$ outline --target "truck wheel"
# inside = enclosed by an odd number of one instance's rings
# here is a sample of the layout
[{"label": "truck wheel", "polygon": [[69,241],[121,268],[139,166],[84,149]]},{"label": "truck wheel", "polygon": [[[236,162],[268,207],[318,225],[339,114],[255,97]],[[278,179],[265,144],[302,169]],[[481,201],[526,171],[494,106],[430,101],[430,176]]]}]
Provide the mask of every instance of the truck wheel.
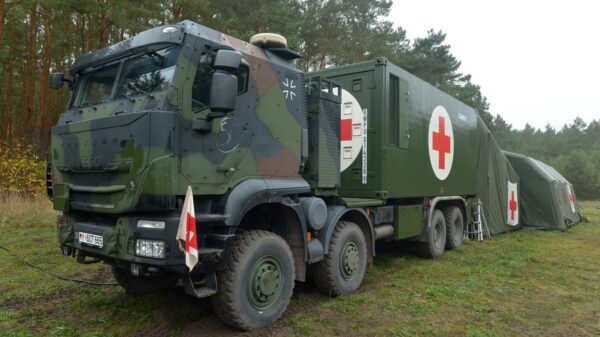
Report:
[{"label": "truck wheel", "polygon": [[431,220],[431,226],[425,228],[424,235],[426,242],[422,243],[419,248],[419,254],[427,258],[433,258],[441,256],[443,254],[446,241],[446,225],[443,213],[438,209],[434,209]]},{"label": "truck wheel", "polygon": [[162,274],[156,274],[137,276],[132,275],[127,269],[112,266],[112,272],[114,277],[121,287],[126,290],[127,293],[140,295],[153,293],[165,290],[175,286],[179,279],[178,275]]},{"label": "truck wheel", "polygon": [[358,289],[362,282],[366,270],[367,256],[366,240],[364,234],[358,225],[352,222],[344,221],[340,221],[335,228],[330,241],[328,251],[323,260],[315,265],[313,271],[314,278],[318,289],[323,293],[329,296],[337,296],[350,293]]},{"label": "truck wheel", "polygon": [[454,206],[448,206],[443,211],[445,219],[446,225],[446,242],[445,246],[447,250],[455,249],[460,247],[462,243],[464,235],[464,227],[462,211],[458,207]]},{"label": "truck wheel", "polygon": [[226,261],[224,269],[218,273],[218,291],[212,300],[216,314],[227,324],[237,329],[250,330],[264,326],[278,319],[286,309],[293,292],[295,276],[295,270],[291,251],[286,241],[276,234],[261,230],[252,230],[238,234],[233,245],[232,250]]}]

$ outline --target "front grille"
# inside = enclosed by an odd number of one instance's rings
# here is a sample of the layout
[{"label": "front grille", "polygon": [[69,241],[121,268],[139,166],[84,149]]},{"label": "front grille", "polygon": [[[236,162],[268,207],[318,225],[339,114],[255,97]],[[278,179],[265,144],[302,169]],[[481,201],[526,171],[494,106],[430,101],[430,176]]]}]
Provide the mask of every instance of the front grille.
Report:
[{"label": "front grille", "polygon": [[77,192],[71,192],[70,197],[73,208],[106,208],[110,209],[115,207],[120,200],[121,200],[123,196],[123,192],[109,193],[99,193]]},{"label": "front grille", "polygon": [[[87,191],[75,191],[71,190],[70,195],[70,200],[72,208],[81,210],[98,209],[114,209],[119,203],[126,193],[124,190],[110,193]],[[129,174],[122,172],[72,172],[64,174],[65,180],[73,186],[86,187],[105,187],[121,185],[128,186],[129,178]]]},{"label": "front grille", "polygon": [[85,186],[101,186],[122,185],[126,185],[129,179],[128,174],[120,172],[76,172],[68,174],[68,178],[70,183],[74,185]]}]

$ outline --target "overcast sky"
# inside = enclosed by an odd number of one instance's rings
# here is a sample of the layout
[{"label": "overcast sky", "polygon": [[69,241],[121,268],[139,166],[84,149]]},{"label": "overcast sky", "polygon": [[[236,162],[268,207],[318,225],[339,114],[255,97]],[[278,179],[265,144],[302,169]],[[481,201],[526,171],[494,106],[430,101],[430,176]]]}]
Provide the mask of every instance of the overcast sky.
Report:
[{"label": "overcast sky", "polygon": [[527,123],[543,129],[547,122],[557,129],[566,123],[572,123],[576,116],[582,117],[587,123],[600,117],[599,91],[600,71],[600,2],[592,0],[549,1],[527,0],[480,1],[470,0],[419,0],[415,1],[395,0],[389,19],[405,29],[410,39],[426,36],[427,29],[441,30],[447,34],[446,41],[451,47],[451,51],[458,60],[462,61],[461,72],[471,74],[473,82],[480,85],[483,93],[488,98],[491,113],[501,115],[516,128],[521,128]]}]

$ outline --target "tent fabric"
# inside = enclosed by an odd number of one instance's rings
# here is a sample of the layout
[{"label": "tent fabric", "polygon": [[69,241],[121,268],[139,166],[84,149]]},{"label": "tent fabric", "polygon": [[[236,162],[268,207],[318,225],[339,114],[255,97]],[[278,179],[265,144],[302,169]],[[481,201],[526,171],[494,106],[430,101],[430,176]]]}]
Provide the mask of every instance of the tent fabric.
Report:
[{"label": "tent fabric", "polygon": [[477,195],[482,203],[483,223],[484,227],[487,226],[491,235],[509,231],[520,227],[519,213],[516,208],[519,203],[515,204],[515,212],[513,212],[513,219],[510,219],[511,214],[509,200],[510,202],[509,186],[517,185],[515,198],[515,202],[519,200],[520,186],[520,180],[519,176],[505,156],[489,130],[485,125],[481,118],[478,118],[478,138],[477,175]]},{"label": "tent fabric", "polygon": [[521,219],[524,226],[550,230],[560,230],[565,231],[568,227],[581,221],[579,210],[572,185],[553,168],[538,160],[519,154],[508,152],[503,152],[521,178],[520,195]]}]

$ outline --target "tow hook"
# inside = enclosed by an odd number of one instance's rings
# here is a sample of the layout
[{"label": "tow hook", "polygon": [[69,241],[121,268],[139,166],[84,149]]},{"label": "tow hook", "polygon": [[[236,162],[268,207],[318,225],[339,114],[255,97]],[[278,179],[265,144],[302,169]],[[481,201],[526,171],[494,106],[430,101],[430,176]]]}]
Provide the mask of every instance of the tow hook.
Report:
[{"label": "tow hook", "polygon": [[82,264],[91,264],[100,262],[101,260],[96,258],[90,257],[84,254],[80,251],[76,259],[77,263]]},{"label": "tow hook", "polygon": [[75,253],[74,252],[73,248],[66,246],[61,246],[61,251],[64,256],[71,256]]}]

